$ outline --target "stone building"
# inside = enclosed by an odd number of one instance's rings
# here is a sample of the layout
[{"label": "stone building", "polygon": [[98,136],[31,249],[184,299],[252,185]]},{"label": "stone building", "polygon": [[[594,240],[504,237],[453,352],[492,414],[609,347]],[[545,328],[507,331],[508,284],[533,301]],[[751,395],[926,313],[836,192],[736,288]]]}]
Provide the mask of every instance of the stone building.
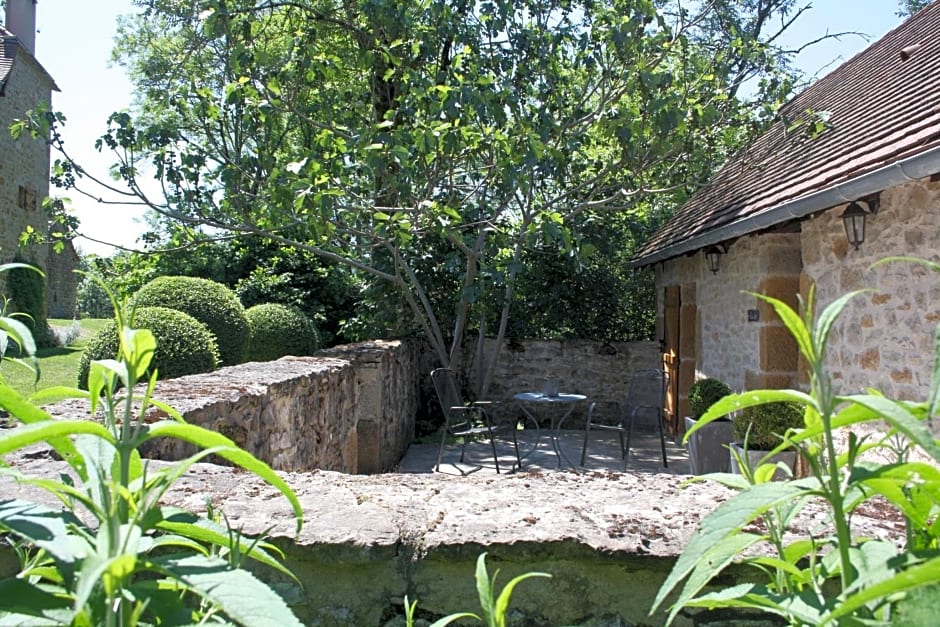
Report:
[{"label": "stone building", "polygon": [[[804,383],[797,347],[772,310],[751,294],[766,294],[796,305],[798,293],[805,298],[814,285],[817,312],[850,290],[872,289],[854,298],[834,328],[827,353],[827,365],[837,392],[852,393],[873,386],[893,398],[926,400],[934,358],[934,335],[940,315],[940,275],[912,263],[894,262],[872,267],[873,263],[890,255],[940,260],[940,3],[936,1],[791,100],[781,111],[780,119],[742,153],[731,159],[633,258],[634,266],[655,270],[658,293],[658,331],[664,346],[664,361],[674,376],[668,400],[674,426],[687,414],[686,393],[693,380],[707,376],[721,378],[736,390],[793,387]],[[864,225],[863,241],[851,242],[849,224]]]},{"label": "stone building", "polygon": [[77,266],[78,258],[70,244],[62,253],[56,253],[48,246],[34,246],[19,252],[19,236],[29,225],[40,232],[47,232],[47,218],[42,205],[49,192],[50,148],[45,140],[23,136],[14,142],[8,129],[15,119],[24,117],[27,111],[43,105],[51,107],[51,92],[59,90],[52,78],[35,58],[35,0],[7,0],[6,19],[4,26],[0,26],[0,262],[9,262],[18,254],[46,271],[46,300],[50,316],[70,317],[76,314],[76,278],[73,271]]}]

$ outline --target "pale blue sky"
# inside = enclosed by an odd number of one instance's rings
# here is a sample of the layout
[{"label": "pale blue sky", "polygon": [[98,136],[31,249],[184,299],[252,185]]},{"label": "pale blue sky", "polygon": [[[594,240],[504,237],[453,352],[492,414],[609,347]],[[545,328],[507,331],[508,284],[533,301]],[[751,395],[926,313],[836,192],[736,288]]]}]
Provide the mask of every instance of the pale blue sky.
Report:
[{"label": "pale blue sky", "polygon": [[[65,113],[67,120],[64,136],[74,156],[91,171],[106,172],[110,161],[97,153],[92,146],[104,130],[108,114],[129,106],[131,99],[130,85],[121,69],[111,67],[110,56],[116,16],[133,12],[132,0],[39,0],[37,22],[38,30],[36,56],[55,79],[62,92],[53,95],[54,108]],[[815,46],[799,57],[798,64],[805,72],[823,75],[864,48],[899,23],[896,0],[813,0],[811,9],[800,19],[788,38],[789,42],[804,42],[820,37],[828,32],[857,31],[869,35],[869,40],[854,35]],[[100,205],[68,191],[73,207],[82,222],[82,230],[99,239],[130,246],[144,227],[139,221],[139,212],[132,209]],[[84,253],[111,254],[112,248],[81,239],[75,243]],[[53,188],[52,193],[62,195],[64,191]]]}]

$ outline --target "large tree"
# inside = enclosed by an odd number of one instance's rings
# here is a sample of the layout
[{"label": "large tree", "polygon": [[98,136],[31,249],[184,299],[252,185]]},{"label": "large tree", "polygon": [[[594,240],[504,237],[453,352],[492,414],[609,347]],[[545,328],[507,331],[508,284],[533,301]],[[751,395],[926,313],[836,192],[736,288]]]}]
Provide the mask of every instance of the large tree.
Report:
[{"label": "large tree", "polygon": [[[384,282],[388,291],[408,307],[443,365],[457,362],[469,330],[506,337],[517,277],[540,247],[578,251],[583,240],[579,225],[597,225],[614,216],[643,220],[651,207],[684,197],[771,115],[791,87],[775,38],[801,12],[791,0],[686,3],[643,0],[362,0],[138,0],[142,14],[124,24],[116,53],[140,90],[135,114],[115,114],[101,143],[120,159],[115,170],[136,198],[174,224],[188,227],[194,240],[226,234],[255,234],[343,263]],[[80,189],[90,175],[65,159],[56,165],[57,181]],[[161,193],[154,195],[141,180],[149,171],[159,181]]]}]

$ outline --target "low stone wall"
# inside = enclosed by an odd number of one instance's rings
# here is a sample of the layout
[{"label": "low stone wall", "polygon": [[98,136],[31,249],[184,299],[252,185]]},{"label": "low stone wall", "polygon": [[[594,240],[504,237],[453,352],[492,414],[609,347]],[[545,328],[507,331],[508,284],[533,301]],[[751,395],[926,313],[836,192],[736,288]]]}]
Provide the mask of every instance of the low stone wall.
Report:
[{"label": "low stone wall", "polygon": [[[292,471],[319,469],[357,474],[387,471],[399,461],[414,437],[415,416],[418,408],[419,351],[415,344],[378,341],[332,349],[312,358],[287,357],[271,362],[241,364],[207,373],[158,382],[153,397],[178,410],[188,422],[218,431],[277,470]],[[144,452],[158,459],[179,459],[195,452],[194,448],[178,442],[155,442]],[[57,417],[86,416],[86,402],[68,401],[46,408]],[[154,409],[147,418],[157,421],[166,415]]]},{"label": "low stone wall", "polygon": [[[539,571],[551,574],[551,579],[535,578],[521,582],[512,596],[510,624],[534,627],[660,625],[666,621],[664,612],[648,615],[653,598],[702,517],[731,494],[716,483],[685,484],[687,477],[664,474],[525,472],[503,475],[389,474],[358,476],[322,471],[280,474],[296,492],[304,513],[304,527],[298,535],[290,505],[275,489],[248,474],[209,464],[196,464],[166,496],[165,502],[196,512],[204,512],[208,500],[217,511],[224,511],[230,525],[252,535],[266,532],[286,553],[286,563],[302,583],[302,589],[267,569],[258,574],[275,583],[305,625],[324,627],[390,627],[403,625],[388,619],[400,612],[405,594],[423,610],[439,616],[458,611],[480,611],[473,576],[477,555],[486,551],[490,576],[499,569],[498,589],[520,573]],[[878,507],[852,515],[855,534],[903,542],[903,523]],[[65,463],[34,454],[8,457],[8,463],[28,476],[53,478],[65,470]],[[54,506],[56,499],[8,476],[0,476],[0,498],[38,499]],[[819,534],[823,511],[811,506],[790,527],[795,534]],[[14,573],[19,566],[12,552],[0,550],[0,577]],[[728,625],[728,614],[715,615],[713,625]],[[731,586],[735,578],[723,576],[716,584]],[[695,616],[694,625],[710,624],[706,616]],[[680,616],[677,625],[692,625],[689,616]],[[741,621],[734,624],[762,625],[768,623]]]},{"label": "low stone wall", "polygon": [[[416,419],[423,418],[436,404],[428,375],[434,365],[420,340],[408,341],[376,341],[333,347],[310,357],[287,357],[271,362],[254,362],[223,368],[213,372],[161,381],[156,385],[155,398],[177,409],[188,422],[218,431],[277,470],[294,471],[318,469],[358,474],[374,474],[394,468],[414,438]],[[608,344],[581,340],[553,341],[530,340],[507,343],[501,354],[488,398],[511,403],[515,393],[540,389],[545,376],[561,377],[562,391],[580,393],[599,403],[595,416],[601,421],[616,422],[630,375],[637,369],[660,366],[659,346],[653,342],[614,343]],[[196,449],[177,442],[154,442],[145,453],[160,459],[179,459],[193,453]],[[86,416],[86,404],[68,400],[47,408],[55,416],[72,418]],[[566,424],[576,428],[583,418],[584,407],[579,407]],[[152,421],[166,416],[154,409],[149,416]]]},{"label": "low stone wall", "polygon": [[[488,399],[510,401],[518,392],[541,391],[544,378],[550,376],[559,378],[562,392],[583,394],[598,404],[594,415],[602,422],[614,423],[619,419],[619,409],[625,397],[630,377],[636,370],[662,367],[662,354],[657,342],[615,342],[607,343],[585,340],[552,341],[548,340],[506,341],[499,358],[489,390]],[[489,355],[496,343],[491,340],[485,343],[484,354]],[[577,429],[577,420],[574,416],[568,424]],[[478,378],[478,369],[473,369],[472,380]]]}]

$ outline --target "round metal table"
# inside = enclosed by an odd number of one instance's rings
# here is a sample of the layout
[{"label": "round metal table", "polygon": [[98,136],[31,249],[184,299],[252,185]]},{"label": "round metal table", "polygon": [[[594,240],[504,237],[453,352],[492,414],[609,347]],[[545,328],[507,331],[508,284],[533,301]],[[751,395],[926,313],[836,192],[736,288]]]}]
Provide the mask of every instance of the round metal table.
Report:
[{"label": "round metal table", "polygon": [[[578,403],[587,400],[587,395],[560,392],[556,395],[546,395],[540,392],[523,392],[514,395],[514,399],[518,402],[521,409],[538,427],[540,419],[537,408],[549,408],[548,414],[550,435],[554,452],[558,460],[558,468],[562,466],[562,458],[571,468],[575,467],[560,448],[558,444],[558,434],[564,422],[572,413]],[[538,447],[540,436],[540,431],[536,438],[536,443],[526,456]],[[555,407],[561,407],[564,411],[555,411]]]}]

